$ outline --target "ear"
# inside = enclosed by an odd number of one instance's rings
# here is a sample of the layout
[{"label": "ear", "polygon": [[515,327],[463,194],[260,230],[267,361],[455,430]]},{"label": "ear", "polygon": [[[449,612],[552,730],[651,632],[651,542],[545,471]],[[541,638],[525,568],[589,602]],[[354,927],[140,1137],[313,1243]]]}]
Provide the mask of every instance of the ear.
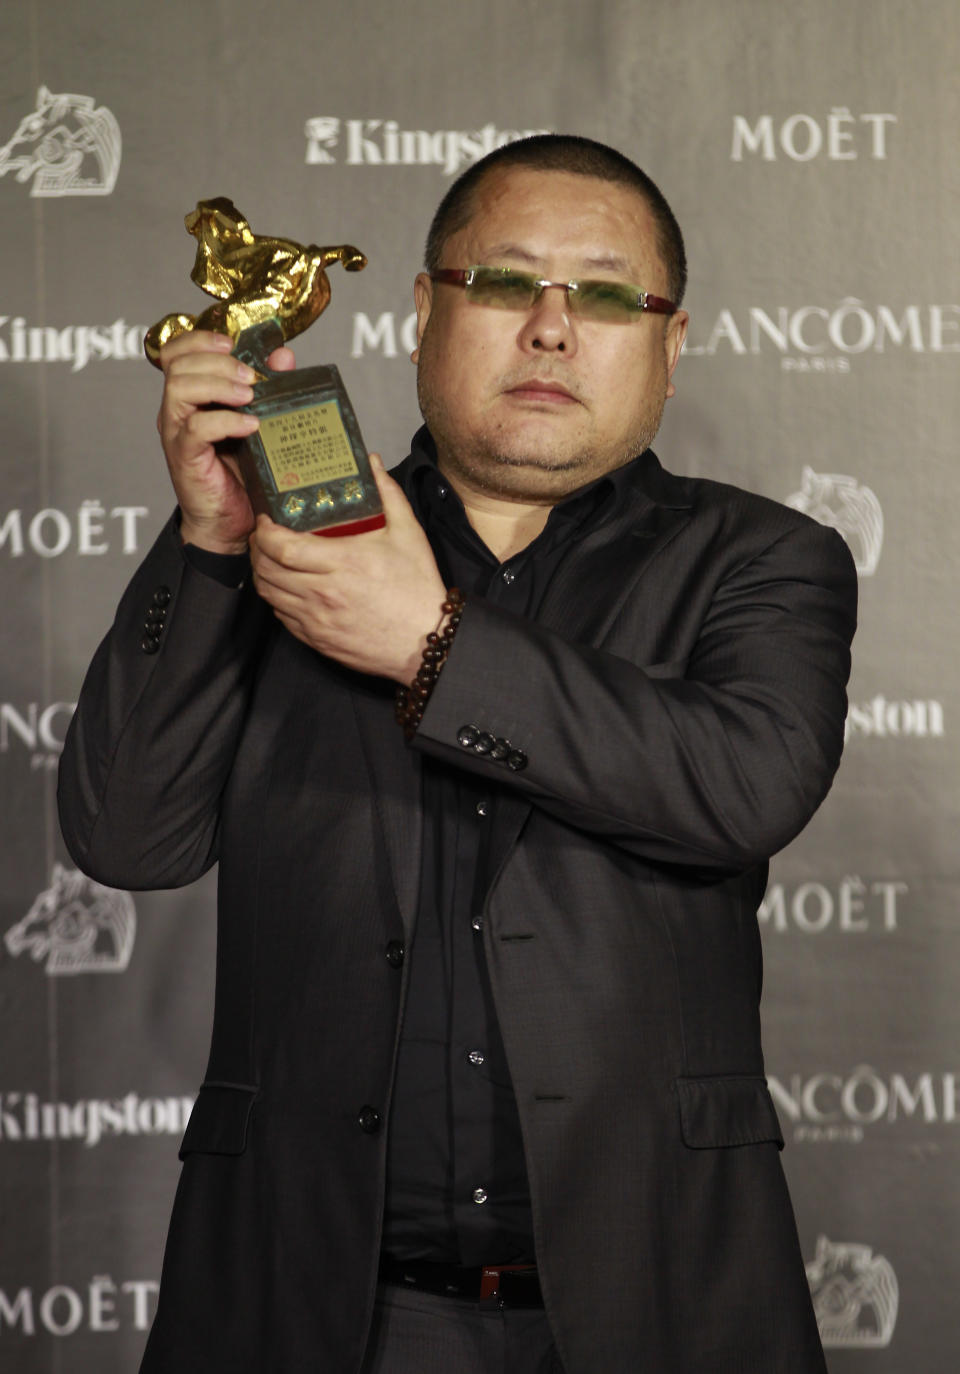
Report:
[{"label": "ear", "polygon": [[417,274],[414,285],[414,296],[417,319],[417,345],[411,354],[411,361],[416,364],[419,358],[419,351],[426,325],[431,312],[433,284],[428,274],[424,272]]},{"label": "ear", "polygon": [[679,309],[669,318],[665,335],[665,347],[668,378],[668,384],[666,392],[667,399],[675,394],[675,388],[672,381],[672,377],[680,357],[682,348],[687,332],[689,317],[688,312]]}]

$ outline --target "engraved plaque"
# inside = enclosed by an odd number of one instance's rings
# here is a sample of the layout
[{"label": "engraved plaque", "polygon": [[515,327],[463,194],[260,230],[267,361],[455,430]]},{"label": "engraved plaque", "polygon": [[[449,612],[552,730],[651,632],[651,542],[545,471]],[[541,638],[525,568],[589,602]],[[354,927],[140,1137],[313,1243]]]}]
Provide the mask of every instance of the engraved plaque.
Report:
[{"label": "engraved plaque", "polygon": [[260,430],[244,439],[230,442],[229,449],[239,460],[241,474],[255,511],[293,529],[329,535],[354,534],[385,524],[379,496],[355,414],[335,365],[327,365],[271,375],[254,386],[254,400],[243,409],[259,416]]},{"label": "engraved plaque", "polygon": [[337,402],[332,401],[318,405],[308,405],[264,418],[259,432],[269,466],[279,492],[286,492],[298,487],[318,484],[359,475],[357,464],[352,452]]}]

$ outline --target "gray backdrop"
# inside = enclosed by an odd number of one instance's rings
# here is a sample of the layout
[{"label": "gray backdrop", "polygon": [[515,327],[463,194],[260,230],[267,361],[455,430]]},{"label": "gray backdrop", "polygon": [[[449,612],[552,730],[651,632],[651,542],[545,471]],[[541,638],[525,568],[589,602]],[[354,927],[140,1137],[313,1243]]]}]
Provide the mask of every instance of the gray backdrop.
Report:
[{"label": "gray backdrop", "polygon": [[359,0],[351,5],[94,1],[8,0],[0,15],[0,407],[6,444],[0,512],[0,765],[3,840],[0,927],[0,1359],[3,1369],[107,1374],[134,1369],[153,1309],[180,1134],[204,1066],[212,1002],[213,885],[130,898],[81,880],[57,833],[54,802],[56,758],[85,667],[126,581],[172,505],[153,425],[161,380],[140,356],[142,329],[168,310],[201,308],[183,216],[201,196],[231,195],[258,231],[361,246],[371,263],[360,277],[332,269],[333,306],[297,349],[302,363],[338,361],[371,446],[397,462],[417,421],[410,353],[411,288],[428,219],[453,173],[494,142],[534,129],[583,132],[619,146],[660,182],[687,233],[692,332],[657,449],[669,468],[741,483],[839,526],[859,561],[862,595],[846,756],[831,796],[805,834],[774,861],[763,911],[767,1067],[789,1144],[784,1157],[832,1374],[951,1374],[955,1370],[960,1109],[956,828],[958,485],[954,465],[960,337],[957,140],[960,9],[954,0],[806,0],[786,8],[758,0],[491,1],[470,13],[430,0]]}]

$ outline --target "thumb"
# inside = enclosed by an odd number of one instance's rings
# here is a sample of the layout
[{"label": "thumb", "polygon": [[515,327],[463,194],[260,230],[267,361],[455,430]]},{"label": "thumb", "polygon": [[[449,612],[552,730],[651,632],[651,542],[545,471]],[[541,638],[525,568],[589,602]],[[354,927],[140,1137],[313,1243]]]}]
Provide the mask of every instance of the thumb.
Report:
[{"label": "thumb", "polygon": [[412,510],[405,494],[400,486],[390,475],[385,468],[379,454],[369,453],[369,458],[371,470],[374,476],[388,523],[394,523],[405,520],[409,521],[414,519]]},{"label": "thumb", "polygon": [[272,352],[267,360],[267,364],[271,371],[289,371],[294,369],[296,365],[295,355],[291,349],[285,346],[281,346]]}]

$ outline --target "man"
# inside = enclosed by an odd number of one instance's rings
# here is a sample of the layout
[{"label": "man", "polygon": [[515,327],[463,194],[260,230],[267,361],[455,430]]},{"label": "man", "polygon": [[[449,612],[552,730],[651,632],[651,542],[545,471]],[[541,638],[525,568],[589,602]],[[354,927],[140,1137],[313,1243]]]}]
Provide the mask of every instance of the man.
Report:
[{"label": "man", "polygon": [[[249,375],[218,336],[189,335],[166,346],[160,430],[180,509],[133,580],[87,679],[64,755],[60,792],[64,836],[78,863],[104,882],[133,888],[178,885],[220,862],[218,986],[210,1065],[187,1131],[158,1309],[143,1368],[151,1374],[335,1371],[339,1374],[530,1374],[812,1374],[824,1367],[778,1153],[782,1138],[763,1075],[758,1009],[762,962],[756,918],[769,856],[800,831],[826,793],[840,756],[855,599],[853,566],[839,537],[795,512],[730,487],[669,476],[650,451],[685,335],[683,240],[659,190],[619,153],[585,140],[545,137],[505,147],[466,173],[440,205],[417,284],[419,398],[427,426],[392,480],[376,462],[387,527],[340,541],[295,534],[259,519],[213,445],[256,424],[230,407],[250,400]],[[422,692],[400,693],[408,742],[394,719],[394,696],[427,662]]]}]

